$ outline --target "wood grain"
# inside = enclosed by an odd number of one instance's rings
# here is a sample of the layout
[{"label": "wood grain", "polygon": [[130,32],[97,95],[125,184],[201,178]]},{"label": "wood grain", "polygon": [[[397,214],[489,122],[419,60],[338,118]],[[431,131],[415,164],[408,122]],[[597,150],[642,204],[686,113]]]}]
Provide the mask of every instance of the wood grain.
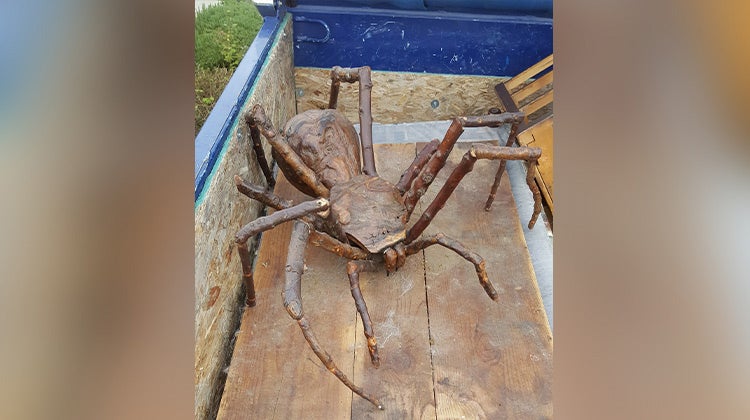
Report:
[{"label": "wood grain", "polygon": [[[386,277],[384,269],[374,273],[364,273],[360,276],[362,292],[367,302],[380,348],[381,366],[376,370],[371,364],[362,329],[361,319],[357,318],[355,354],[355,381],[381,398],[386,408],[383,412],[376,410],[366,401],[356,397],[353,401],[352,419],[408,419],[435,418],[435,412],[428,326],[424,287],[424,256],[420,253],[407,258],[406,265],[391,275]],[[395,184],[416,155],[414,144],[375,145],[376,166],[381,177]]]},{"label": "wood grain", "polygon": [[526,85],[512,94],[512,98],[517,104],[523,101],[531,95],[536,92],[548,85],[553,83],[553,72],[552,70],[547,73],[541,77]]},{"label": "wood grain", "polygon": [[[284,309],[281,296],[284,280],[284,270],[292,223],[285,223],[263,235],[255,266],[257,305],[244,311],[218,415],[218,419],[241,419],[252,418],[275,419],[304,418],[349,418],[351,411],[352,392],[330,374],[308,346],[299,328]],[[318,339],[344,373],[351,378],[352,373],[354,330],[356,310],[349,292],[344,259],[313,246],[308,246],[304,262],[307,268],[302,281],[302,299],[304,311]],[[278,195],[299,202],[310,199],[293,188],[279,171],[279,179],[275,190]]]},{"label": "wood grain", "polygon": [[536,112],[549,105],[553,102],[553,92],[554,92],[551,88],[542,95],[530,102],[520,107],[520,110],[526,114],[526,115],[530,116]]},{"label": "wood grain", "polygon": [[528,68],[512,78],[505,83],[506,86],[509,91],[512,91],[523,84],[529,79],[533,77],[544,69],[548,67],[553,65],[553,53]]},{"label": "wood grain", "polygon": [[[485,258],[491,278],[501,297],[497,303],[490,300],[479,284],[472,265],[451,251],[435,245],[425,250],[427,291],[438,419],[473,418],[552,418],[551,378],[552,372],[552,338],[510,190],[507,177],[501,182],[492,212],[483,212],[483,203],[497,167],[497,162],[479,161],[458,187],[440,214],[426,231],[425,235],[441,232],[458,239],[466,246]],[[459,143],[434,184],[442,184],[470,145]],[[422,203],[428,203],[438,190],[431,187]]]},{"label": "wood grain", "polygon": [[[281,225],[263,236],[256,265],[257,306],[244,312],[218,418],[315,418],[338,419],[384,418],[388,419],[507,418],[549,418],[551,414],[551,364],[552,340],[507,180],[502,183],[492,213],[483,212],[483,205],[496,168],[496,162],[479,161],[429,228],[428,233],[443,232],[458,239],[487,259],[488,269],[502,298],[498,304],[487,298],[470,264],[450,251],[435,246],[408,258],[405,266],[389,277],[383,271],[361,274],[360,283],[380,346],[381,368],[375,369],[371,364],[360,322],[349,289],[344,259],[311,246],[307,248],[306,270],[303,280],[303,305],[318,337],[338,365],[354,382],[383,400],[386,411],[380,411],[356,396],[324,369],[305,342],[297,326],[286,313],[281,302],[282,276],[291,224]],[[416,154],[415,145],[374,145],[378,172],[386,179],[394,183]],[[469,145],[459,144],[422,203],[428,203]],[[293,192],[287,181],[279,180],[276,192],[290,198]],[[418,206],[414,219],[422,211]]]},{"label": "wood grain", "polygon": [[[493,77],[431,74],[373,71],[372,76],[372,116],[375,123],[396,123],[445,120],[458,116],[485,115],[490,108],[498,106],[493,87],[508,78]],[[298,113],[311,109],[323,109],[328,106],[330,91],[330,69],[296,67],[295,74]],[[341,84],[338,107],[351,121],[358,121],[358,97],[356,84]]]}]

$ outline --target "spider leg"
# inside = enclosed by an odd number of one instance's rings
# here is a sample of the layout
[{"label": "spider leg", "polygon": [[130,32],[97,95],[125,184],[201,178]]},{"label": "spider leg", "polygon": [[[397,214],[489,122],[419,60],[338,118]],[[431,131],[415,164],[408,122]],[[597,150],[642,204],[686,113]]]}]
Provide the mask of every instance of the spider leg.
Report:
[{"label": "spider leg", "polygon": [[372,135],[371,89],[372,91],[371,70],[368,66],[353,68],[342,68],[336,65],[331,72],[331,94],[328,109],[337,109],[339,89],[341,81],[349,83],[359,82],[359,109],[360,131],[360,138],[363,157],[363,172],[368,175],[377,176],[374,159]]},{"label": "spider leg", "polygon": [[331,357],[320,345],[312,330],[309,322],[304,315],[301,297],[301,282],[304,266],[304,252],[311,230],[310,226],[302,221],[296,221],[293,228],[287,259],[285,284],[283,294],[284,306],[291,317],[297,321],[309,346],[329,371],[354,392],[380,409],[384,409],[379,400],[372,396],[367,394],[350,380],[335,364]]},{"label": "spider leg", "polygon": [[277,134],[271,122],[267,117],[263,108],[257,103],[252,109],[245,114],[245,120],[249,127],[252,135],[253,131],[257,130],[265,136],[276,153],[297,173],[299,180],[309,187],[315,196],[328,198],[329,194],[329,189],[322,184],[313,170],[309,168],[289,145],[286,141],[277,138]]},{"label": "spider leg", "polygon": [[242,277],[246,292],[246,305],[253,308],[256,304],[256,296],[252,268],[253,261],[246,242],[237,244],[238,254],[241,262],[243,273],[243,277]]},{"label": "spider leg", "polygon": [[[506,159],[500,159],[499,165],[487,200],[485,206],[485,211],[490,211],[493,202],[502,177],[503,172],[505,171],[506,163]],[[518,129],[518,123],[513,123],[510,130],[508,138],[505,147],[512,147],[515,141]]]},{"label": "spider leg", "polygon": [[499,297],[494,287],[490,281],[486,272],[485,262],[483,258],[477,254],[465,248],[463,244],[456,240],[448,237],[441,233],[436,235],[424,238],[417,241],[413,242],[406,246],[406,255],[411,255],[420,251],[430,246],[438,244],[455,252],[474,265],[480,283],[490,298],[497,301]]},{"label": "spider leg", "polygon": [[[317,214],[309,214],[301,218],[312,224],[317,228],[311,232],[311,243],[345,258],[350,259],[358,260],[371,258],[371,254],[361,249],[342,242],[322,231],[324,221]],[[235,175],[235,182],[239,191],[245,195],[277,210],[289,208],[293,206],[293,201],[285,200],[255,184],[248,183],[240,177]]]},{"label": "spider leg", "polygon": [[285,200],[273,193],[257,185],[248,182],[244,180],[239,176],[235,174],[234,178],[238,191],[250,198],[258,201],[267,206],[274,208],[275,210],[279,210],[291,207],[293,205],[291,201]]},{"label": "spider leg", "polygon": [[256,124],[249,124],[249,128],[252,145],[256,159],[267,181],[267,187],[269,191],[274,189],[275,184],[275,180],[265,155],[265,153],[262,147],[260,137],[260,132]]},{"label": "spider leg", "polygon": [[[506,166],[506,161],[501,158],[491,190],[485,205],[485,211],[490,211],[493,202],[504,171]],[[517,136],[519,129],[519,123],[513,123],[510,129],[507,141],[505,145],[506,147],[510,147],[517,143]],[[511,99],[510,104],[508,107],[503,106],[506,112],[519,112],[518,108]]]},{"label": "spider leg", "polygon": [[[529,230],[533,228],[542,209],[541,198],[541,194],[534,180],[534,166],[538,164],[538,160],[541,155],[541,149],[537,148],[519,147],[507,148],[478,144],[475,147],[477,158],[483,159],[500,160],[502,164],[501,169],[504,168],[505,160],[525,160],[528,164],[526,180],[527,185],[532,193],[534,201],[534,209],[528,225]],[[510,149],[513,153],[506,154]],[[491,204],[489,198],[487,203]],[[488,210],[486,206],[484,210]],[[500,174],[500,169],[497,173]]]},{"label": "spider leg", "polygon": [[374,333],[371,319],[359,285],[359,273],[366,271],[377,271],[378,265],[372,261],[349,261],[347,264],[347,272],[350,282],[350,286],[352,297],[354,298],[356,307],[362,320],[364,332],[366,338],[368,350],[370,354],[372,364],[377,368],[380,364],[377,343]]},{"label": "spider leg", "polygon": [[364,332],[373,365],[379,368],[379,360],[377,348],[377,343],[374,334],[371,320],[359,286],[359,273],[366,271],[376,271],[379,261],[368,260],[374,255],[360,249],[344,243],[322,232],[312,230],[310,236],[310,241],[313,245],[318,246],[336,254],[351,260],[347,264],[347,273],[349,277],[351,292],[354,299],[358,311],[363,322]]},{"label": "spider leg", "polygon": [[[419,219],[407,233],[404,243],[408,244],[416,239],[424,230],[444,206],[446,202],[464,176],[472,170],[477,159],[487,159],[526,160],[534,164],[541,155],[541,149],[525,147],[502,147],[479,144],[474,144],[468,152],[466,152],[459,164],[450,175],[436,197]],[[527,176],[527,183],[534,194],[535,204],[535,209],[529,224],[531,230],[541,209],[540,195],[532,179]],[[533,183],[529,183],[530,178]]]},{"label": "spider leg", "polygon": [[371,258],[373,256],[368,252],[363,250],[342,242],[331,236],[323,232],[313,230],[311,234],[311,243],[316,246],[323,248],[335,254],[351,260],[366,260]]},{"label": "spider leg", "polygon": [[304,202],[292,207],[280,210],[270,215],[259,218],[245,225],[236,233],[235,238],[243,272],[243,279],[246,289],[246,303],[250,308],[256,305],[254,282],[252,270],[252,259],[247,246],[247,241],[253,236],[259,233],[270,229],[284,222],[302,217],[309,214],[328,209],[329,205],[328,200],[324,199]]},{"label": "spider leg", "polygon": [[436,151],[431,157],[420,173],[413,182],[410,188],[403,194],[404,204],[406,211],[402,220],[406,223],[409,219],[419,200],[426,191],[438,173],[443,167],[456,142],[466,127],[490,126],[494,128],[507,123],[516,124],[522,122],[525,116],[522,112],[489,115],[476,117],[464,117],[454,118],[443,139],[438,146]]},{"label": "spider leg", "polygon": [[440,143],[438,139],[434,139],[424,147],[418,154],[410,166],[405,171],[396,186],[402,196],[410,186],[414,179],[420,172],[424,166],[436,151],[439,144]]},{"label": "spider leg", "polygon": [[[277,210],[287,209],[295,205],[292,201],[284,199],[258,185],[247,182],[237,175],[235,175],[234,180],[239,192],[268,206]],[[325,230],[325,224],[326,220],[322,217],[316,214],[310,214],[301,217],[314,225],[316,230]]]}]

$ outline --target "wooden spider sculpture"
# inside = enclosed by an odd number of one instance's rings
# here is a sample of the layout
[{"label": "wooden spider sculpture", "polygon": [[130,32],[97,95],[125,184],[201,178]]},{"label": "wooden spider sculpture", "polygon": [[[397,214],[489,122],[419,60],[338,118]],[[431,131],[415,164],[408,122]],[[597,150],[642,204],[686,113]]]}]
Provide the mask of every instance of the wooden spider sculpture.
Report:
[{"label": "wooden spider sculpture", "polygon": [[[474,265],[480,283],[490,298],[497,301],[498,295],[488,278],[483,258],[467,249],[459,242],[442,234],[419,239],[420,235],[443,206],[461,180],[472,168],[477,159],[501,160],[485,209],[489,211],[507,160],[525,160],[535,165],[542,152],[538,148],[511,147],[516,126],[524,119],[523,113],[514,113],[454,118],[442,141],[434,140],[423,148],[395,185],[379,177],[375,168],[372,142],[371,87],[370,67],[350,68],[334,67],[331,74],[332,81],[329,109],[305,111],[289,120],[279,136],[260,105],[256,105],[245,115],[257,160],[268,184],[268,189],[251,184],[235,175],[235,182],[240,192],[275,209],[274,213],[250,222],[235,234],[246,288],[248,306],[255,306],[255,293],[252,272],[252,259],[247,247],[248,239],[283,222],[295,220],[288,251],[283,298],[285,309],[299,325],[308,344],[327,369],[354,392],[382,410],[381,402],[350,381],[337,367],[331,357],[319,344],[303,311],[301,289],[305,249],[308,242],[348,259],[347,268],[351,292],[362,320],[369,353],[374,366],[379,367],[378,347],[371,320],[359,286],[359,272],[374,271],[383,264],[388,275],[403,266],[407,257],[435,244],[451,249]],[[507,147],[476,144],[470,148],[427,209],[409,230],[406,226],[417,203],[441,169],[464,127],[487,126],[495,127],[508,123],[513,124]],[[273,194],[274,179],[260,143],[260,133],[271,143],[273,157],[289,182],[301,191],[318,199],[295,204]],[[359,82],[359,110],[361,134],[359,139],[352,123],[336,109],[339,87],[341,82]],[[534,171],[529,170],[526,181],[534,196],[535,209],[528,227],[533,227],[541,208],[540,193],[532,179]],[[360,164],[360,145],[364,162]]]}]

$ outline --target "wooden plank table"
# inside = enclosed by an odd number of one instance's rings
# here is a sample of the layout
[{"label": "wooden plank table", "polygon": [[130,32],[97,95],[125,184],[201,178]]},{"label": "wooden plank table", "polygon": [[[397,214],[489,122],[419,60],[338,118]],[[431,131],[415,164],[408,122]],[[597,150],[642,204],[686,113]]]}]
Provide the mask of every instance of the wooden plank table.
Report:
[{"label": "wooden plank table", "polygon": [[[307,248],[302,289],[304,310],[322,346],[330,353],[339,368],[357,384],[383,400],[384,412],[355,395],[326,370],[306,343],[299,328],[282,307],[281,291],[291,223],[282,225],[263,235],[255,269],[257,306],[244,311],[218,415],[220,419],[263,418],[358,419],[551,418],[552,340],[507,179],[503,180],[491,212],[483,212],[484,202],[498,163],[480,160],[424,234],[442,232],[459,240],[486,259],[488,272],[501,297],[498,303],[489,299],[479,284],[472,265],[450,251],[436,245],[408,258],[406,265],[390,277],[383,272],[361,274],[360,282],[380,347],[381,366],[377,369],[371,365],[360,321],[351,296],[345,269],[346,260],[311,245]],[[375,145],[376,164],[381,177],[395,183],[416,154],[415,144]],[[422,203],[429,202],[470,145],[459,143]],[[276,187],[277,194],[297,200],[306,199],[281,178]],[[411,219],[416,220],[422,211],[418,207]]]}]

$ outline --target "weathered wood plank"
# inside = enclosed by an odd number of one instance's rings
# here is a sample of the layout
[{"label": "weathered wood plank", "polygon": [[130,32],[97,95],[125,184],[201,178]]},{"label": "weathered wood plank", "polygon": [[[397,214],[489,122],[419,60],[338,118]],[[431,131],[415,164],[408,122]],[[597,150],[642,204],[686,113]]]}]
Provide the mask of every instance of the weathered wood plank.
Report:
[{"label": "weathered wood plank", "polygon": [[[490,300],[479,284],[472,265],[450,250],[437,246],[425,250],[427,295],[430,320],[430,332],[433,343],[433,362],[438,419],[473,418],[550,418],[552,414],[552,339],[507,178],[503,178],[491,213],[483,211],[483,205],[497,166],[496,162],[478,161],[473,172],[467,175],[425,233],[430,234],[441,232],[460,240],[466,247],[477,252],[485,258],[490,277],[501,297],[497,303]],[[435,184],[442,184],[470,145],[458,143],[446,166],[437,177]],[[433,187],[428,192],[425,203],[435,195],[438,188]]]},{"label": "weathered wood plank", "polygon": [[506,86],[509,91],[514,91],[517,87],[521,85],[530,78],[531,78],[549,66],[553,65],[553,53],[528,68],[512,78],[505,83]]},{"label": "weathered wood plank", "polygon": [[[492,77],[430,74],[374,71],[372,75],[373,86],[372,91],[372,112],[374,123],[396,123],[445,120],[464,115],[486,115],[489,109],[497,106],[493,87],[508,78]],[[330,69],[296,67],[294,71],[297,97],[297,106],[299,113],[311,109],[325,109],[328,105],[330,90]],[[337,107],[353,122],[358,122],[358,102],[357,85],[342,83]]]},{"label": "weathered wood plank", "polygon": [[552,103],[553,101],[553,94],[554,90],[550,89],[542,95],[530,102],[520,107],[520,110],[528,116],[530,116],[539,110]]},{"label": "weathered wood plank", "polygon": [[[257,306],[244,313],[218,418],[376,418],[543,418],[551,416],[551,363],[552,341],[507,181],[503,181],[492,212],[486,213],[482,208],[497,164],[481,160],[458,188],[426,233],[441,231],[460,240],[487,259],[488,269],[502,297],[500,303],[491,302],[478,283],[472,265],[451,252],[435,246],[426,250],[427,269],[419,254],[410,257],[404,267],[389,278],[382,272],[361,274],[361,285],[381,348],[381,368],[375,369],[371,365],[345,272],[345,260],[312,246],[308,248],[303,286],[304,307],[320,340],[343,371],[368,392],[382,398],[386,409],[383,413],[353,394],[323,368],[303,339],[298,327],[285,312],[280,299],[290,224],[282,225],[264,235],[256,267]],[[381,176],[395,182],[416,153],[412,145],[376,145],[376,163]],[[428,193],[427,201],[432,198],[469,145],[458,144],[447,166]],[[280,181],[276,190],[288,197],[292,191],[288,182]]]},{"label": "weathered wood plank", "polygon": [[[284,282],[284,270],[292,223],[286,223],[264,233],[255,266],[257,305],[244,311],[218,415],[219,419],[349,418],[351,411],[352,392],[331,375],[308,346],[297,323],[289,316],[283,306],[281,295]],[[346,260],[314,246],[307,246],[305,261],[307,269],[302,279],[302,297],[305,313],[320,343],[347,376],[352,376],[354,331],[356,310],[349,291],[345,268]],[[309,198],[292,187],[279,171],[276,194],[299,202]]]},{"label": "weathered wood plank", "polygon": [[550,71],[543,76],[524,86],[511,95],[516,104],[520,103],[531,95],[553,82],[553,71]]},{"label": "weathered wood plank", "polygon": [[[232,350],[230,344],[240,319],[240,311],[243,294],[240,265],[233,237],[242,224],[260,215],[261,206],[241,196],[237,191],[232,177],[239,173],[252,182],[261,184],[265,182],[254,158],[249,137],[241,124],[231,133],[225,154],[220,159],[202,200],[195,209],[195,415],[197,419],[215,418],[225,377],[223,371],[229,361]],[[292,26],[288,19],[269,55],[265,70],[256,82],[254,89],[244,105],[244,110],[256,103],[261,103],[266,108],[269,118],[278,126],[295,114],[295,104],[293,86],[293,66],[291,36]],[[270,154],[270,147],[265,143],[266,154]]]},{"label": "weathered wood plank", "polygon": [[[382,399],[385,406],[385,411],[376,410],[369,402],[357,397],[353,399],[352,419],[435,419],[435,411],[427,313],[424,284],[424,256],[420,253],[407,258],[406,264],[397,272],[387,277],[384,269],[374,273],[363,273],[360,277],[362,292],[366,300],[380,348],[381,365],[377,369],[372,366],[363,333],[361,319],[357,317],[354,373],[356,382]],[[375,145],[376,166],[381,177],[395,184],[416,155],[414,144],[393,144],[389,145]]]}]

